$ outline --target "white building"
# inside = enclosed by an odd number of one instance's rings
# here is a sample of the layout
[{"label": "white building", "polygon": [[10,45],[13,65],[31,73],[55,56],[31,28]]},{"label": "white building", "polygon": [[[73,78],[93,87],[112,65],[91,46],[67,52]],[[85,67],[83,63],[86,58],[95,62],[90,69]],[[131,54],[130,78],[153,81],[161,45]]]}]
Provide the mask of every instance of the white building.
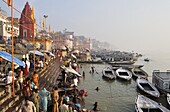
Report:
[{"label": "white building", "polygon": [[70,32],[66,31],[68,32],[64,32],[65,38],[65,44],[69,49],[73,49],[73,42],[74,38],[73,40],[74,34],[74,32]]},{"label": "white building", "polygon": [[[6,40],[11,39],[12,31],[11,33],[12,29],[11,22],[11,17],[7,17],[7,12],[3,10],[0,8],[0,37],[2,37]],[[14,36],[18,37],[19,35],[19,28],[18,23],[19,19],[17,18],[15,18],[13,19],[14,23],[14,28],[13,26],[14,30]]]}]

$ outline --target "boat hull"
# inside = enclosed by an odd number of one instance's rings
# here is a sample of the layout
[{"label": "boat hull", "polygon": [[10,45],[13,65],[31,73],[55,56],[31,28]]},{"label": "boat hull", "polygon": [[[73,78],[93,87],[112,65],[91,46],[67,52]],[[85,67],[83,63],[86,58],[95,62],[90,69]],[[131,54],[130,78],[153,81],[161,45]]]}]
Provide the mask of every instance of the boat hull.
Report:
[{"label": "boat hull", "polygon": [[170,112],[170,110],[169,110],[160,104],[151,99],[147,97],[142,95],[138,95],[135,102],[135,108],[136,112],[147,112],[145,111],[150,112]]},{"label": "boat hull", "polygon": [[102,74],[103,72],[103,77],[111,80],[116,78],[115,72],[110,68],[105,68],[104,70],[103,68]]},{"label": "boat hull", "polygon": [[145,71],[140,68],[133,68],[131,71],[134,78],[143,78],[147,79],[148,75]]},{"label": "boat hull", "polygon": [[132,74],[129,70],[122,68],[120,68],[116,70],[116,73],[117,77],[122,78],[120,79],[130,80],[132,78]]},{"label": "boat hull", "polygon": [[150,83],[150,82],[145,79],[141,78],[139,78],[135,81],[137,82],[137,87],[139,87],[139,89],[146,93],[150,95],[158,98],[160,95],[160,94],[156,87]]}]

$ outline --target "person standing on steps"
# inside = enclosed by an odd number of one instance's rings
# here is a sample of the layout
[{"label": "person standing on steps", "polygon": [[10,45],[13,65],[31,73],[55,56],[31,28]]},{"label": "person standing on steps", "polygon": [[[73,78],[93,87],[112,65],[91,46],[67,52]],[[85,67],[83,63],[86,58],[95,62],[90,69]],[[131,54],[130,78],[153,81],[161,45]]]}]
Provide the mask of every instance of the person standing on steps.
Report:
[{"label": "person standing on steps", "polygon": [[36,71],[34,71],[34,74],[32,76],[32,80],[37,88],[39,88],[39,84],[38,83],[39,77]]},{"label": "person standing on steps", "polygon": [[36,108],[36,112],[39,112],[39,102],[40,98],[38,93],[38,89],[33,89],[33,92],[31,98]]},{"label": "person standing on steps", "polygon": [[30,98],[26,97],[25,96],[25,101],[23,105],[21,107],[19,111],[20,112],[36,112],[36,110],[35,106],[33,102],[28,100]]},{"label": "person standing on steps", "polygon": [[45,89],[47,88],[42,88],[44,89],[39,92],[40,100],[40,108],[43,112],[47,112],[48,99],[49,101],[50,99],[50,92]]},{"label": "person standing on steps", "polygon": [[58,89],[57,87],[54,87],[53,93],[54,107],[53,112],[59,112],[58,103],[59,98]]}]

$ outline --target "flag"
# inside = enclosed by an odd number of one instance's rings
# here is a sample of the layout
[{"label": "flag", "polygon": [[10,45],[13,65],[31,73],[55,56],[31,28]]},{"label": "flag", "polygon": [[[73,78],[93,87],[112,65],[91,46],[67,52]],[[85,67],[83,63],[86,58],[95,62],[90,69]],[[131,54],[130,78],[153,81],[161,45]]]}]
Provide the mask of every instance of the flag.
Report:
[{"label": "flag", "polygon": [[32,6],[31,18],[34,22],[34,7]]},{"label": "flag", "polygon": [[11,0],[7,0],[7,5],[10,6],[11,6]]}]

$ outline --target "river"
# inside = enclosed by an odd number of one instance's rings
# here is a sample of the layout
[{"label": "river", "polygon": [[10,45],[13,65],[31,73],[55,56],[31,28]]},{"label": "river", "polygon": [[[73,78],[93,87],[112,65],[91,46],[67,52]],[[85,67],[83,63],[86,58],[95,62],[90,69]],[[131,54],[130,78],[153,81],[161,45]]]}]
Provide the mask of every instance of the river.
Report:
[{"label": "river", "polygon": [[[82,64],[82,70],[80,67],[80,73],[82,73],[82,71],[85,71],[85,78],[80,79],[79,87],[80,89],[84,88],[88,91],[88,95],[85,99],[85,107],[89,109],[93,109],[93,105],[97,100],[100,111],[107,112],[135,112],[135,99],[139,91],[136,84],[135,79],[132,78],[130,81],[124,81],[116,79],[112,81],[109,81],[102,78],[102,69],[109,65],[103,64]],[[142,60],[146,57],[139,58],[137,62],[134,64],[143,64],[144,66],[145,67],[141,68],[147,72],[149,76],[148,78],[151,83],[152,78],[152,74],[153,70],[159,70],[163,71],[170,69],[170,59],[169,55],[165,55],[161,54],[162,55],[153,54],[155,55],[146,55],[151,59],[149,62],[145,62]],[[161,97],[157,99],[153,99],[170,109],[170,106],[167,104],[165,95],[161,93]],[[95,67],[97,71],[97,73],[91,74],[89,73],[91,65]],[[97,87],[99,87],[99,91],[94,90]]]}]

